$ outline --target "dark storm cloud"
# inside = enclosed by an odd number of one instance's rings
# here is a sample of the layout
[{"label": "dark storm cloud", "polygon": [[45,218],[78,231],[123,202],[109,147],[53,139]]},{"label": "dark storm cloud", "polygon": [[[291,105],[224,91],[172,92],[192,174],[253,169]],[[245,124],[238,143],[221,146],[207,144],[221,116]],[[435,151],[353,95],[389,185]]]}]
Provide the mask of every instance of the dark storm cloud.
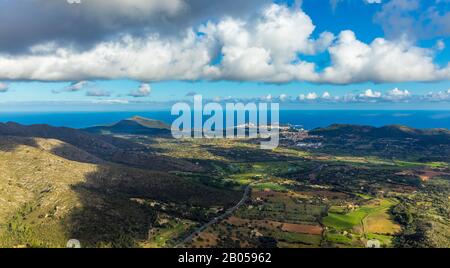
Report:
[{"label": "dark storm cloud", "polygon": [[15,53],[24,52],[32,46],[40,43],[53,42],[68,44],[81,48],[86,48],[121,33],[129,33],[137,35],[149,32],[156,32],[162,35],[176,35],[188,27],[212,19],[217,19],[228,15],[236,17],[247,16],[256,12],[264,5],[272,1],[266,0],[229,0],[225,1],[201,0],[130,0],[126,1],[116,0],[81,0],[81,4],[72,4],[65,0],[30,0],[26,1],[10,0],[0,0],[0,52]]}]

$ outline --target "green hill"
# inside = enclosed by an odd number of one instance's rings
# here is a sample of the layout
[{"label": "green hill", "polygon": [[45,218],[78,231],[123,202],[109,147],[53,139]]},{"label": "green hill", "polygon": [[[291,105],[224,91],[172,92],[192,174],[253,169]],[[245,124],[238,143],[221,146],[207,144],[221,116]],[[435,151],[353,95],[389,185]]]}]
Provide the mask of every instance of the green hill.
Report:
[{"label": "green hill", "polygon": [[374,139],[391,139],[398,140],[413,139],[422,144],[450,144],[450,131],[445,129],[416,129],[399,125],[392,125],[380,127],[379,128],[370,126],[347,125],[343,124],[335,124],[325,128],[319,128],[309,131],[311,135],[323,136],[329,138],[339,138],[343,139],[347,138]]}]

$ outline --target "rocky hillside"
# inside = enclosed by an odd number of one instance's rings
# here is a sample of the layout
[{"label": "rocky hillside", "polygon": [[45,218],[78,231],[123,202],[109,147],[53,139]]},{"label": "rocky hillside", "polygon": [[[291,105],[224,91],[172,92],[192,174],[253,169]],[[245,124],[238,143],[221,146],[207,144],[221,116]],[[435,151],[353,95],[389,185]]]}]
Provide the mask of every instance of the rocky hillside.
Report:
[{"label": "rocky hillside", "polygon": [[[178,177],[169,173],[144,169],[132,168],[119,164],[108,162],[86,151],[60,140],[26,137],[0,136],[0,211],[0,247],[64,247],[68,239],[77,238],[86,246],[130,247],[147,238],[148,232],[155,220],[155,211],[149,206],[135,200],[156,200],[161,202],[187,204],[203,207],[218,206],[225,206],[237,199],[238,193],[221,191]],[[42,131],[42,135],[54,135]]]},{"label": "rocky hillside", "polygon": [[[118,138],[108,135],[99,135],[80,130],[60,127],[54,127],[47,125],[36,125],[26,126],[15,123],[10,122],[6,123],[0,123],[0,135],[4,136],[35,137],[49,139],[57,139],[89,153],[94,156],[102,160],[139,168],[163,171],[191,171],[200,169],[196,165],[187,161],[165,157],[156,154],[146,146],[138,143],[131,142],[125,139]],[[61,146],[54,149],[54,153],[59,155],[62,150],[67,150]],[[66,153],[66,157],[70,158],[73,156]]]}]

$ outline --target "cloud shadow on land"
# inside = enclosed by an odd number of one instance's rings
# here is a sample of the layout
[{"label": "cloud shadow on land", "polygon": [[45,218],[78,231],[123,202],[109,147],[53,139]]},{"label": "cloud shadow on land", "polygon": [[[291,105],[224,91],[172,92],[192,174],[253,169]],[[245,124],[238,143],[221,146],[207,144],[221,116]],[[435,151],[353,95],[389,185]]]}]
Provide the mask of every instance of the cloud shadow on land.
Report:
[{"label": "cloud shadow on land", "polygon": [[145,240],[148,235],[148,231],[156,220],[157,212],[144,204],[131,200],[130,188],[120,188],[121,182],[116,184],[108,182],[108,180],[120,180],[119,176],[114,177],[112,169],[105,167],[99,167],[97,171],[87,175],[86,182],[72,186],[72,190],[75,191],[81,204],[81,206],[74,209],[65,220],[67,229],[71,237],[80,240],[83,247],[106,247],[123,248],[136,247],[139,240]]},{"label": "cloud shadow on land", "polygon": [[80,240],[84,247],[139,247],[139,241],[144,241],[148,239],[150,230],[155,223],[159,211],[148,203],[153,201],[180,206],[192,206],[206,208],[214,206],[225,207],[230,207],[239,199],[240,193],[228,190],[218,189],[194,182],[174,175],[170,173],[133,168],[113,164],[111,165],[98,165],[96,171],[87,174],[85,181],[72,186],[71,190],[75,191],[81,205],[73,210],[64,220],[64,224],[72,238]]},{"label": "cloud shadow on land", "polygon": [[7,152],[13,152],[17,147],[21,145],[25,145],[33,147],[38,147],[37,143],[35,139],[35,138],[22,137],[4,136],[0,134],[0,151]]},{"label": "cloud shadow on land", "polygon": [[[145,241],[148,237],[148,233],[156,220],[158,211],[149,205],[149,201],[157,201],[166,204],[172,204],[176,208],[187,208],[194,207],[206,210],[212,207],[230,207],[238,201],[242,192],[218,188],[213,185],[201,183],[195,178],[180,177],[173,174],[180,171],[186,171],[204,174],[208,173],[200,166],[184,159],[158,155],[150,148],[122,139],[98,135],[94,135],[77,130],[39,125],[28,127],[10,123],[4,130],[0,123],[0,134],[14,136],[0,136],[0,150],[9,152],[21,145],[28,145],[47,153],[40,154],[38,150],[36,156],[40,160],[48,161],[47,157],[55,160],[55,167],[59,168],[61,174],[49,181],[59,192],[44,192],[56,198],[50,206],[55,207],[58,203],[65,204],[59,206],[61,211],[66,211],[56,223],[66,238],[80,239],[83,247],[139,247],[139,241]],[[187,218],[200,222],[205,220],[193,211]],[[174,216],[184,218],[186,212],[179,209],[178,213],[169,213]],[[42,215],[51,214],[43,206]],[[62,159],[55,159],[48,154],[58,155]],[[46,166],[47,172],[54,172],[51,167]],[[45,217],[39,220],[47,221]]]}]

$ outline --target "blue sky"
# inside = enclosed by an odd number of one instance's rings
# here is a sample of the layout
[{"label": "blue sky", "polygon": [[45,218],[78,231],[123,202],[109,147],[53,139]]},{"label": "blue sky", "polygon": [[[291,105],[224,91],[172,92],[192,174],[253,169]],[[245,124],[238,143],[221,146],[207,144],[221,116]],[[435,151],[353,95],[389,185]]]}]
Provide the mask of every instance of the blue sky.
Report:
[{"label": "blue sky", "polygon": [[[183,11],[189,3],[182,0],[169,0],[167,6],[161,6],[153,1],[135,1],[143,11],[135,14],[129,12],[110,15],[118,18],[117,28],[96,24],[91,33],[82,32],[77,28],[90,24],[90,10],[97,8],[105,13],[93,13],[97,16],[105,16],[102,21],[109,21],[108,4],[103,3],[88,7],[71,5],[54,5],[55,10],[66,12],[73,34],[66,36],[59,27],[37,27],[32,20],[15,23],[12,10],[27,11],[30,7],[7,0],[0,3],[10,10],[11,15],[0,13],[0,40],[17,39],[15,46],[7,42],[0,42],[0,106],[19,110],[33,101],[45,107],[46,103],[68,103],[76,108],[85,109],[84,103],[100,106],[117,104],[121,108],[145,103],[166,102],[189,99],[194,93],[201,94],[208,99],[224,100],[233,99],[278,101],[302,105],[343,106],[350,108],[366,103],[380,107],[394,107],[400,103],[412,103],[420,109],[428,109],[436,106],[445,108],[450,98],[450,1],[392,0],[377,1],[353,0],[251,1],[239,9],[239,0],[213,13],[214,1],[199,1],[187,15]],[[134,11],[135,6],[114,1],[109,1]],[[34,10],[37,17],[48,16],[45,10]],[[168,13],[160,22],[155,13]],[[275,24],[283,26],[274,32],[271,27]],[[79,13],[72,14],[74,7],[86,13]]]}]

